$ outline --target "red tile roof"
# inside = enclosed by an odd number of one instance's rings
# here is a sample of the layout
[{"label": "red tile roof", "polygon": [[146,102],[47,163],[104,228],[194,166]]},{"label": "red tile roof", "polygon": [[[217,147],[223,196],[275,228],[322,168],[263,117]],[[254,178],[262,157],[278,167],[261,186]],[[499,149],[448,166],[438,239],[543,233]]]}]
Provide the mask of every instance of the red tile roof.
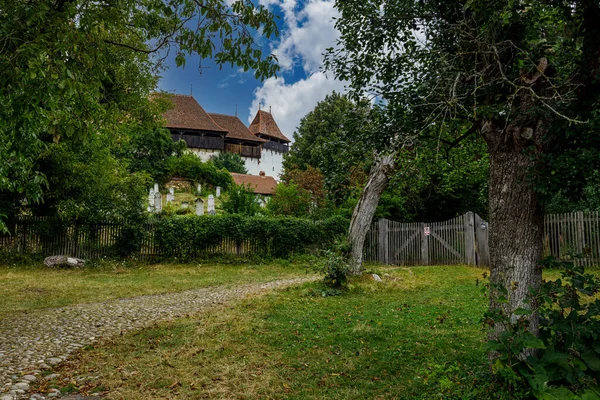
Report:
[{"label": "red tile roof", "polygon": [[254,142],[263,143],[267,141],[256,137],[243,123],[238,117],[221,114],[209,113],[209,115],[216,124],[227,131],[228,131],[226,138],[231,139],[235,139]]},{"label": "red tile roof", "polygon": [[273,118],[272,114],[261,110],[259,110],[249,128],[252,133],[256,135],[262,135],[281,140],[285,143],[291,142],[280,130]]},{"label": "red tile roof", "polygon": [[176,129],[200,130],[226,133],[228,131],[218,125],[205,111],[195,99],[194,97],[186,95],[171,94],[167,94],[165,98],[173,103],[174,107],[163,114],[167,121],[166,127]]},{"label": "red tile roof", "polygon": [[235,173],[231,173],[231,174],[236,185],[250,186],[256,194],[270,195],[274,194],[277,186],[277,182],[273,177],[267,176],[261,176]]}]

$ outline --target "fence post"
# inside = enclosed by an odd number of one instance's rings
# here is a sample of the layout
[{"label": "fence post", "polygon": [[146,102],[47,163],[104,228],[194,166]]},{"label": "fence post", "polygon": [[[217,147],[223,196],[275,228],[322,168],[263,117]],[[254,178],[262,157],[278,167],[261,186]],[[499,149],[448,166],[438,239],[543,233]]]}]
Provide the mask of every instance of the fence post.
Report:
[{"label": "fence post", "polygon": [[428,236],[425,235],[425,228],[426,224],[422,222],[421,227],[421,233],[420,231],[421,239],[421,264],[424,265],[429,265],[429,248],[428,244],[429,244]]},{"label": "fence post", "polygon": [[489,224],[480,217],[479,215],[475,214],[476,245],[477,261],[477,266],[490,266],[489,245],[488,240],[489,242],[488,234],[489,228]]},{"label": "fence post", "polygon": [[465,263],[468,265],[476,265],[475,246],[474,213],[470,211],[464,215],[464,226],[465,248]]},{"label": "fence post", "polygon": [[[577,244],[577,250],[579,254],[583,255],[583,251],[585,247],[584,221],[584,216],[582,211],[578,211],[580,212],[577,212],[577,236],[576,240]],[[579,263],[583,263],[583,260],[580,260]]]},{"label": "fence post", "polygon": [[379,234],[378,241],[378,261],[385,264],[389,264],[388,255],[388,224],[386,219],[380,219],[378,222],[378,230]]}]

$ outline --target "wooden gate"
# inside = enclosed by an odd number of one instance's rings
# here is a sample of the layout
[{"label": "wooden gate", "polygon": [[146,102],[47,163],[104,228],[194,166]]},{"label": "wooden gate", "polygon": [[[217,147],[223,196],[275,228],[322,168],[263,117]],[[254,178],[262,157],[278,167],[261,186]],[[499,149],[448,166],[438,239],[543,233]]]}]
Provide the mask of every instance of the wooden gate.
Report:
[{"label": "wooden gate", "polygon": [[457,264],[480,265],[489,265],[489,252],[487,244],[488,223],[472,212],[443,222],[425,223],[403,223],[382,219],[373,223],[366,239],[364,254],[365,261],[379,262],[387,264],[404,265],[448,265]]}]

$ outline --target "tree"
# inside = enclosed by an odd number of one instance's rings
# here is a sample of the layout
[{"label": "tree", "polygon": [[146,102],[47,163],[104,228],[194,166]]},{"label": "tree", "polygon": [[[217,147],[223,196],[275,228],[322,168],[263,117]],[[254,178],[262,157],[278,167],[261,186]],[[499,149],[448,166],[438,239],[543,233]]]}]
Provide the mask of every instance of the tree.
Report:
[{"label": "tree", "polygon": [[[440,141],[452,139],[451,133],[441,132],[440,137],[430,140],[431,144],[398,155],[395,160],[398,170],[383,193],[376,211],[376,216],[405,221],[438,221],[452,218],[472,210],[487,217],[487,177],[489,163],[483,139],[459,143],[453,151],[447,151]],[[294,145],[284,159],[284,171],[282,178],[284,182],[292,181],[315,194],[314,187],[309,189],[304,183],[307,176],[317,177],[315,173],[307,174],[312,170],[321,173],[324,181],[321,190],[326,198],[342,209],[338,212],[345,212],[348,204],[356,205],[360,191],[356,190],[363,187],[372,162],[374,151],[365,140],[357,140],[357,132],[365,133],[365,125],[355,124],[358,115],[365,115],[370,106],[364,105],[360,109],[347,97],[334,92],[329,95],[302,119],[294,135]],[[361,124],[370,123],[366,118],[361,118]]]},{"label": "tree", "polygon": [[581,189],[581,193],[574,200],[571,192],[566,189],[561,190],[553,196],[551,201],[546,208],[547,213],[569,213],[579,211],[600,211],[600,171],[596,170],[592,172],[592,174],[586,181],[585,185]]},{"label": "tree", "polygon": [[285,170],[285,171],[282,177],[282,181],[287,184],[293,183],[297,185],[300,189],[304,190],[310,194],[311,200],[317,207],[321,207],[325,205],[324,176],[322,172],[318,169],[308,165],[305,170],[299,169]]},{"label": "tree", "polygon": [[352,125],[357,113],[364,113],[368,108],[364,105],[358,106],[347,97],[333,91],[322,101],[318,103],[312,111],[302,118],[299,125],[293,135],[294,143],[289,152],[285,156],[283,164],[285,172],[284,176],[293,170],[306,170],[310,167],[316,168],[323,173],[325,188],[329,198],[337,204],[343,202],[351,190],[351,174],[354,169],[359,168],[367,157],[360,143],[348,139],[348,127]]},{"label": "tree", "polygon": [[[539,288],[541,281],[540,259],[542,255],[543,201],[561,179],[560,172],[572,166],[577,149],[598,148],[598,135],[592,134],[598,126],[597,114],[600,79],[600,31],[595,23],[600,16],[600,5],[595,1],[485,1],[477,0],[422,2],[409,0],[339,1],[335,3],[342,15],[336,24],[341,33],[339,50],[330,49],[328,64],[340,79],[348,79],[352,88],[362,97],[367,92],[380,96],[387,106],[407,111],[412,118],[404,122],[397,118],[389,119],[401,131],[414,133],[419,142],[439,136],[440,132],[450,129],[456,134],[444,143],[449,149],[479,133],[486,142],[491,162],[489,187],[491,272],[491,282],[508,290],[508,301],[501,303],[499,293],[492,290],[489,306],[519,320],[517,309],[524,308],[534,311],[528,318],[529,330],[537,335],[538,323],[535,304],[527,302],[529,290]],[[496,326],[495,335],[503,328]]]},{"label": "tree", "polygon": [[115,156],[127,162],[128,168],[132,173],[144,172],[149,174],[154,182],[158,182],[164,184],[170,178],[169,173],[169,167],[171,158],[181,157],[186,148],[184,141],[175,142],[171,137],[169,131],[161,127],[151,126],[147,127],[137,126],[131,129],[125,130],[118,140],[113,146]]},{"label": "tree", "polygon": [[[263,7],[246,0],[232,2],[220,0],[177,0],[166,2],[150,0],[126,0],[118,2],[75,0],[42,0],[35,2],[0,0],[0,89],[0,198],[16,199],[16,203],[42,203],[44,189],[49,181],[44,171],[36,169],[36,160],[51,144],[71,139],[84,141],[96,134],[113,135],[123,129],[123,125],[144,125],[150,122],[159,125],[159,109],[150,104],[149,93],[154,90],[164,57],[175,51],[177,65],[184,65],[186,55],[194,53],[204,57],[213,57],[218,65],[229,64],[253,70],[258,78],[266,78],[277,71],[273,55],[264,56],[253,38],[257,29],[266,37],[278,33],[271,14]],[[15,212],[14,208],[4,207],[0,213]]]},{"label": "tree", "polygon": [[55,216],[64,221],[80,221],[96,223],[113,218],[131,219],[140,215],[144,209],[144,200],[151,177],[145,173],[129,174],[126,160],[119,160],[114,156],[102,137],[97,136],[84,143],[72,143],[65,141],[50,144],[45,152],[38,158],[36,167],[48,176],[48,187],[44,189],[44,202],[40,204],[31,204],[33,215]]},{"label": "tree", "polygon": [[217,168],[221,169],[225,169],[230,172],[238,173],[243,174],[249,173],[245,167],[245,162],[240,155],[232,153],[221,153],[218,155],[213,157],[212,161]]}]

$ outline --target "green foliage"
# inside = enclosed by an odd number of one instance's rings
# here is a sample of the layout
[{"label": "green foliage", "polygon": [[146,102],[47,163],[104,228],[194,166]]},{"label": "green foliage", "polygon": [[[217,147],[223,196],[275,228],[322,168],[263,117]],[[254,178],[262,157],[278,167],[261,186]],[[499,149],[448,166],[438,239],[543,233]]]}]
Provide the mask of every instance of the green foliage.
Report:
[{"label": "green foliage", "polygon": [[[498,154],[498,145],[503,141],[515,152],[528,151],[536,166],[528,174],[540,201],[547,203],[560,189],[568,194],[579,191],[590,174],[600,168],[598,129],[600,125],[600,72],[599,66],[600,32],[594,23],[600,16],[597,2],[587,2],[575,8],[569,0],[545,2],[501,0],[493,2],[477,0],[418,2],[407,0],[338,0],[335,4],[341,15],[335,24],[341,34],[339,45],[328,50],[326,66],[334,71],[338,79],[347,80],[356,98],[368,96],[385,98],[386,107],[407,112],[388,113],[388,129],[382,129],[377,135],[389,144],[407,143],[419,149],[455,149],[458,144],[481,134],[489,144],[491,153]],[[512,129],[533,128],[534,137],[508,132]],[[393,141],[399,135],[405,140]],[[507,139],[497,140],[507,134]]]},{"label": "green foliage", "polygon": [[230,172],[245,174],[249,173],[245,167],[245,162],[240,155],[232,153],[221,153],[217,156],[212,158],[212,161],[218,169],[225,169]]},{"label": "green foliage", "polygon": [[348,221],[338,217],[316,222],[306,219],[283,217],[254,217],[238,215],[206,215],[204,216],[175,216],[158,220],[155,235],[157,243],[163,256],[171,257],[175,256],[184,259],[196,257],[210,250],[211,246],[218,245],[225,239],[229,239],[240,245],[245,242],[249,242],[257,251],[261,255],[267,257],[287,257],[294,254],[298,254],[327,245],[335,235],[341,234],[347,230]]},{"label": "green foliage", "polygon": [[318,273],[324,276],[324,285],[337,289],[343,289],[347,287],[348,283],[348,273],[350,270],[350,266],[348,262],[350,251],[350,245],[346,238],[338,238],[330,248],[323,251],[319,260],[314,266],[314,270]]},{"label": "green foliage", "polygon": [[361,139],[352,134],[356,131],[354,124],[357,114],[367,111],[365,106],[358,106],[347,97],[338,93],[333,92],[315,106],[314,110],[302,118],[294,134],[294,144],[289,152],[285,156],[283,165],[287,175],[295,169],[306,170],[310,167],[315,168],[322,172],[324,176],[324,185],[329,198],[339,205],[348,194],[352,187],[352,170],[359,167],[370,155],[365,146],[361,144]]},{"label": "green foliage", "polygon": [[168,181],[170,172],[169,167],[170,158],[181,156],[185,148],[185,141],[174,142],[166,129],[155,127],[134,127],[126,131],[119,142],[115,152],[116,156],[127,161],[129,170],[133,172],[144,172],[150,175],[153,181],[163,184]]},{"label": "green foliage", "polygon": [[109,219],[120,218],[137,218],[143,214],[146,189],[149,183],[149,177],[143,173],[130,174],[126,163],[112,155],[109,148],[101,138],[96,137],[81,143],[64,141],[57,144],[50,144],[45,152],[40,155],[37,168],[44,170],[48,178],[48,187],[44,191],[45,203],[31,205],[33,215],[54,216],[64,221],[99,222]]},{"label": "green foliage", "polygon": [[[539,291],[532,291],[528,304],[538,304],[540,327],[539,338],[529,332],[527,318],[522,318],[533,313],[528,309],[518,309],[514,311],[515,319],[497,309],[487,312],[484,321],[490,325],[501,324],[506,328],[496,339],[489,342],[488,346],[490,350],[496,352],[498,357],[494,364],[495,370],[509,382],[516,382],[527,385],[532,394],[539,399],[596,399],[600,397],[600,308],[600,280],[592,274],[586,274],[582,266],[576,266],[571,262],[559,262],[552,258],[545,261],[546,267],[561,268],[562,279],[544,281]],[[524,356],[525,349],[535,349],[532,355]],[[498,287],[499,293],[506,293],[506,288]],[[503,301],[501,295],[498,301]]]},{"label": "green foliage", "polygon": [[249,184],[248,186],[234,184],[227,192],[228,197],[224,200],[222,205],[223,209],[226,213],[233,214],[254,215],[259,212],[260,206],[256,200],[256,195]]},{"label": "green foliage", "polygon": [[268,203],[267,206],[267,210],[277,216],[306,217],[310,214],[311,208],[311,197],[309,192],[299,187],[293,183],[287,184],[282,183],[278,184],[274,195]]},{"label": "green foliage", "polygon": [[546,213],[567,213],[579,211],[600,211],[600,171],[597,170],[592,172],[590,176],[585,180],[585,184],[578,190],[574,190],[562,189],[554,194],[550,202],[545,206]]},{"label": "green foliage", "polygon": [[219,186],[225,189],[229,187],[234,182],[228,170],[219,169],[211,162],[202,162],[200,158],[191,153],[186,153],[178,157],[170,157],[168,165],[170,177],[176,177],[185,178],[195,183],[199,183],[208,184],[214,187]]},{"label": "green foliage", "polygon": [[[397,171],[381,198],[376,213],[376,218],[386,218],[403,221],[438,221],[450,219],[472,210],[483,216],[487,216],[487,183],[489,172],[489,159],[485,142],[480,138],[456,144],[451,152],[446,150],[446,143],[453,141],[454,131],[448,126],[435,133],[435,137],[422,139],[419,148],[400,152],[396,158]],[[380,139],[381,129],[376,128],[381,122],[379,117],[372,119],[369,115],[369,108],[363,104],[358,106],[346,97],[333,92],[302,119],[294,136],[294,145],[283,161],[285,169],[282,179],[287,183],[295,183],[308,190],[307,180],[302,174],[314,177],[313,170],[322,173],[324,194],[337,208],[336,212],[349,217],[366,180],[372,157],[373,150],[382,149]],[[324,206],[317,196],[318,207]]]},{"label": "green foliage", "polygon": [[[103,136],[122,138],[127,130],[136,149],[125,148],[133,170],[147,170],[156,180],[163,176],[164,166],[159,163],[152,168],[149,164],[167,150],[165,136],[161,133],[149,149],[142,145],[138,136],[160,126],[159,113],[148,96],[155,88],[164,56],[175,53],[177,65],[183,65],[187,55],[196,54],[203,58],[213,58],[218,65],[237,65],[245,70],[254,70],[257,78],[264,79],[278,71],[274,55],[264,55],[254,39],[255,29],[268,38],[278,33],[272,14],[265,7],[241,0],[230,2],[219,0],[202,1],[180,0],[165,2],[150,0],[127,0],[114,3],[44,0],[33,3],[8,0],[0,0],[0,68],[3,72],[0,77],[0,198],[17,205],[25,200],[28,204],[41,203],[50,178],[44,170],[38,168],[37,159],[53,143]],[[18,213],[20,209],[9,206],[0,208],[0,214]],[[186,24],[191,20],[200,20],[199,24]]]},{"label": "green foliage", "polygon": [[[398,171],[383,194],[377,212],[378,217],[398,219],[404,221],[441,221],[450,219],[470,211],[476,212],[485,218],[488,213],[488,192],[489,158],[485,142],[480,137],[457,145],[453,150],[448,152],[432,143],[424,146],[413,152],[400,152],[396,159]],[[444,132],[443,137],[449,136],[451,132]]]},{"label": "green foliage", "polygon": [[174,202],[168,202],[164,204],[160,214],[164,216],[183,215],[194,214],[195,212],[193,206],[188,206],[186,209],[179,204]]}]

